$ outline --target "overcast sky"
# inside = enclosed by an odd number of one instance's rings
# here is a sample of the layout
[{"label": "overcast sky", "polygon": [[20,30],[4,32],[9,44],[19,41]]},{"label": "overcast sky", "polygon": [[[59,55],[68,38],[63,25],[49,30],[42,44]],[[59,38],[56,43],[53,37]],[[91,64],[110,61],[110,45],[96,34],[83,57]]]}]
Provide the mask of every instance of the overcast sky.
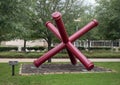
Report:
[{"label": "overcast sky", "polygon": [[88,4],[95,4],[95,0],[86,0],[84,1]]}]

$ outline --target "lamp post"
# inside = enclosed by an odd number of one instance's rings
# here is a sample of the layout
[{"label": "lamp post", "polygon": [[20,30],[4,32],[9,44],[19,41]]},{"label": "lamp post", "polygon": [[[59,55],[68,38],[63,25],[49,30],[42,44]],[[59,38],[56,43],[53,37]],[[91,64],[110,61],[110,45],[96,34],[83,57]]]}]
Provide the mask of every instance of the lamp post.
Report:
[{"label": "lamp post", "polygon": [[[78,31],[79,26],[78,28],[79,22],[81,22],[81,19],[79,18],[75,19],[74,18],[74,22],[78,23],[77,24],[76,27],[76,31]],[[78,47],[79,47],[78,42],[80,40],[76,40],[74,43],[75,46]]]}]

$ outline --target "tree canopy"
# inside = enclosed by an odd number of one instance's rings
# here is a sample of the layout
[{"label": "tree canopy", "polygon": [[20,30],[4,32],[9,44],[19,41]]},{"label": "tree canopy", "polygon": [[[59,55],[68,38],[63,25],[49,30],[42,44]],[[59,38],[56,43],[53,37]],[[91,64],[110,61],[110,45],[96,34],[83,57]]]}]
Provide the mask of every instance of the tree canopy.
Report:
[{"label": "tree canopy", "polygon": [[54,23],[54,22],[51,17],[51,14],[56,11],[58,11],[62,13],[63,19],[66,29],[70,36],[73,32],[75,32],[76,27],[75,24],[74,19],[76,19],[82,16],[85,11],[85,6],[83,4],[83,0],[64,0],[66,1],[62,0],[37,0],[36,9],[36,13],[38,17],[38,19],[36,23],[36,24],[40,24],[38,25],[36,25],[36,36],[44,38],[48,43],[49,46],[52,42],[54,38],[55,39],[51,32],[45,27],[45,25],[46,21],[50,20],[51,21]]},{"label": "tree canopy", "polygon": [[96,0],[97,2],[96,10],[97,16],[98,19],[100,24],[99,27],[100,28],[99,32],[101,36],[102,39],[114,39],[112,40],[116,39],[119,39],[120,37],[120,16],[119,18],[120,12],[120,7],[119,5],[120,1],[118,0]]},{"label": "tree canopy", "polygon": [[28,31],[29,31],[29,30],[32,26],[31,22],[32,22],[33,17],[34,13],[32,9],[34,8],[31,6],[35,6],[33,4],[33,0],[23,0],[25,1],[21,0],[0,0],[0,41],[4,40],[8,40],[18,38],[26,38],[24,37],[28,36],[28,34],[30,35]]},{"label": "tree canopy", "polygon": [[[92,5],[86,5],[84,4],[84,0],[0,0],[0,41],[7,40],[16,39],[20,38],[19,39],[29,40],[43,38],[47,41],[50,46],[52,42],[57,40],[52,34],[45,26],[46,21],[50,20],[53,24],[54,22],[51,17],[51,14],[56,11],[58,11],[62,13],[64,23],[67,31],[69,35],[73,34],[77,29],[82,27],[90,21],[95,18],[97,18],[100,24],[99,25],[99,31],[98,29],[92,30],[93,31],[87,33],[82,39],[119,39],[120,35],[120,19],[119,14],[120,16],[120,10],[119,3],[120,1],[116,0],[96,0],[96,7],[94,7],[94,9]],[[80,19],[80,22],[75,22],[76,19]]]}]

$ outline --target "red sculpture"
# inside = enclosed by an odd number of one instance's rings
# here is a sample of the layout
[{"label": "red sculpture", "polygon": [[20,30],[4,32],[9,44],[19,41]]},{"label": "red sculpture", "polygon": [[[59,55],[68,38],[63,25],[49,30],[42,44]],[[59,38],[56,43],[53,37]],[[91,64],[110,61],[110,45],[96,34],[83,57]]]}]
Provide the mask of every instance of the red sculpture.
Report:
[{"label": "red sculpture", "polygon": [[56,37],[58,37],[62,42],[54,48],[49,51],[42,56],[36,60],[35,59],[34,64],[37,68],[38,67],[47,60],[56,54],[63,49],[66,48],[70,58],[72,64],[75,65],[77,63],[76,58],[85,66],[87,70],[91,70],[94,66],[94,64],[83,55],[72,43],[73,42],[80,37],[90,30],[94,27],[98,25],[97,19],[96,21],[95,19],[79,30],[71,36],[70,35],[69,39],[65,29],[62,19],[62,17],[61,13],[57,12],[54,12],[52,15],[52,16],[55,21],[58,28],[58,30],[49,20],[46,24],[46,27],[54,33]]}]

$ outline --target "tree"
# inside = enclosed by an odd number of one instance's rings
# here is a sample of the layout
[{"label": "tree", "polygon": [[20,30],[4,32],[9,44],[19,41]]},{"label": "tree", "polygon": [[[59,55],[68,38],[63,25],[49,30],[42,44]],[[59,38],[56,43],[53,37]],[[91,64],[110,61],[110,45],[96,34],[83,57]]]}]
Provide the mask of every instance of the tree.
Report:
[{"label": "tree", "polygon": [[[13,22],[15,18],[14,18],[13,14],[14,16],[14,11],[12,10],[15,10],[14,6],[16,7],[16,2],[17,4],[16,0],[15,2],[11,1],[11,2],[9,1],[11,0],[8,0],[4,1],[6,0],[1,0],[0,3],[0,41],[5,40],[6,40],[5,36],[6,38],[6,34],[7,36],[9,32],[14,29],[15,25],[15,22]],[[13,6],[14,3],[15,5]],[[12,3],[10,4],[8,3]]]},{"label": "tree", "polygon": [[[37,23],[38,23],[40,24],[36,26],[38,26],[37,28],[39,29],[36,29],[38,33],[36,34],[44,34],[42,35],[41,36],[42,37],[48,42],[48,45],[50,43],[47,41],[49,41],[50,38],[47,38],[52,36],[52,35],[48,33],[50,33],[49,30],[47,30],[45,26],[44,27],[46,21],[51,20],[52,22],[51,18],[51,14],[56,11],[60,11],[62,13],[63,17],[63,21],[65,22],[65,26],[70,36],[73,33],[75,32],[72,30],[76,29],[75,26],[74,18],[75,19],[79,17],[81,17],[81,16],[84,12],[85,11],[85,7],[83,5],[83,0],[78,0],[80,1],[74,0],[68,0],[64,1],[58,0],[38,0],[37,5],[38,7],[36,8],[39,19],[38,19]],[[39,37],[40,37],[40,35],[38,35]]]},{"label": "tree", "polygon": [[[80,21],[81,19],[79,26],[79,27],[83,27],[84,26],[92,20],[96,18],[95,15],[95,11],[94,13],[95,8],[91,5],[87,5],[86,8],[85,13],[81,16]],[[87,40],[94,39],[98,39],[98,36],[96,36],[97,34],[97,29],[94,29],[90,31],[84,35],[81,39],[89,39]]]},{"label": "tree", "polygon": [[104,39],[114,39],[112,40],[119,39],[120,37],[120,23],[119,25],[120,21],[120,16],[119,18],[120,13],[120,9],[119,5],[120,1],[118,0],[96,0],[98,5],[96,7],[97,18],[98,18],[100,24],[99,25],[100,30],[99,31],[100,35],[102,35],[101,38]]},{"label": "tree", "polygon": [[0,8],[1,6],[0,11],[0,41],[6,40],[17,39],[24,39],[25,41],[31,39],[31,36],[34,31],[33,30],[33,24],[31,23],[35,22],[34,18],[35,14],[34,9],[35,4],[35,0],[23,0],[25,1],[21,0],[1,0],[0,3]]}]

